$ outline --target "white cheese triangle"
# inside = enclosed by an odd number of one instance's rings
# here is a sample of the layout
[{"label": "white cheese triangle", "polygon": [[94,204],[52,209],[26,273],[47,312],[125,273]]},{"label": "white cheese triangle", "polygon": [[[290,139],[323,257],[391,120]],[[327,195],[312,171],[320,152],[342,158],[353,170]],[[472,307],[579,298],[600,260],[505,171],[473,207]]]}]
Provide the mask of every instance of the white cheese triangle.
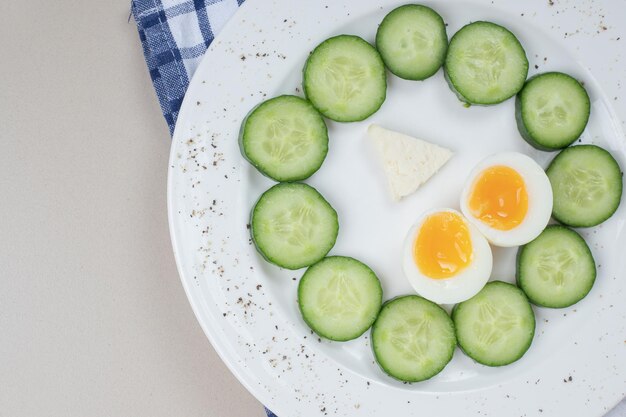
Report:
[{"label": "white cheese triangle", "polygon": [[368,134],[371,138],[382,163],[393,199],[397,201],[414,192],[440,169],[450,158],[453,154],[450,150],[428,142],[372,124],[368,129]]}]

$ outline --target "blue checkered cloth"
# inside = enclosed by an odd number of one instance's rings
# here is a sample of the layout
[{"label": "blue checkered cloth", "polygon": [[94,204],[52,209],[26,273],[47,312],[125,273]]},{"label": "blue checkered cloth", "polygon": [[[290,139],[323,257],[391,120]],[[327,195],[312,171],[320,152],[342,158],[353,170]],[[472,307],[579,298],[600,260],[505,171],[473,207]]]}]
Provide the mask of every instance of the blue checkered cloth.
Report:
[{"label": "blue checkered cloth", "polygon": [[[209,45],[220,30],[244,0],[131,0],[132,14],[136,22],[148,69],[161,106],[162,112],[172,134],[183,99],[191,78]],[[271,411],[264,409],[269,417],[277,417]]]},{"label": "blue checkered cloth", "polygon": [[146,61],[161,107],[162,111],[171,133],[173,132],[179,110],[190,80],[206,50],[216,35],[244,0],[132,0],[132,13],[136,22]]}]

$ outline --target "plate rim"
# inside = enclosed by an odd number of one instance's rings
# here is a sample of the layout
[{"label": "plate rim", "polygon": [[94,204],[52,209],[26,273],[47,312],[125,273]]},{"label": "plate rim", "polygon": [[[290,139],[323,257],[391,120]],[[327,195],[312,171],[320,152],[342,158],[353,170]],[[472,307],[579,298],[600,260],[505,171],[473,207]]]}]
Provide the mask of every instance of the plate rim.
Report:
[{"label": "plate rim", "polygon": [[[178,240],[175,222],[177,215],[174,209],[174,173],[175,157],[185,128],[183,124],[177,124],[173,133],[168,162],[167,189],[167,201],[168,223],[172,247],[180,280],[195,316],[203,331],[220,358],[225,364],[229,370],[246,389],[263,404],[277,410],[283,409],[268,392],[253,385],[244,375],[240,366],[236,365],[224,348],[224,344],[218,342],[218,332],[209,326],[207,322],[202,319],[201,308],[193,294],[189,279],[185,279],[186,273],[179,252],[181,245]],[[225,33],[230,28],[237,25],[241,16],[245,15],[253,6],[263,2],[263,0],[248,0],[241,5],[235,14],[225,25],[221,33]],[[211,56],[211,52],[222,38],[219,34],[207,50],[189,84],[190,90],[202,76],[201,68],[205,67]],[[189,114],[193,104],[189,94],[186,94],[179,112],[179,120]],[[610,112],[615,116],[617,120],[622,121],[614,107],[609,107]],[[610,408],[614,407],[622,400],[618,398],[609,404]],[[605,90],[601,89],[601,94],[606,95]],[[476,3],[470,0],[466,3]],[[271,0],[264,0],[265,4]],[[425,2],[432,4],[432,0]]]}]

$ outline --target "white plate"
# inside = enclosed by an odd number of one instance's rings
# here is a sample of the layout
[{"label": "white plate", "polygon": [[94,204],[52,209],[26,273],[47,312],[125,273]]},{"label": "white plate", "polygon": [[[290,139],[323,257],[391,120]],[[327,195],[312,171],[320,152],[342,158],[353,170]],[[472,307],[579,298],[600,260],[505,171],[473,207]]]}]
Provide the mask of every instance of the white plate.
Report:
[{"label": "white plate", "polygon": [[[264,99],[284,93],[300,94],[301,68],[311,48],[331,35],[352,32],[372,42],[378,23],[389,10],[404,2],[392,1],[382,6],[375,0],[329,1],[249,0],[212,45],[192,81],[180,113],[171,152],[168,192],[171,235],[182,281],[199,322],[225,363],[256,397],[282,417],[333,415],[351,416],[418,415],[449,416],[482,415],[493,416],[548,415],[601,416],[624,396],[626,385],[624,275],[626,268],[625,203],[605,225],[583,231],[598,263],[598,279],[590,295],[572,308],[560,310],[537,309],[537,334],[528,355],[510,367],[488,368],[474,363],[459,351],[443,372],[428,382],[406,385],[386,377],[374,363],[367,335],[347,343],[320,342],[303,323],[296,306],[296,286],[302,271],[285,271],[264,262],[253,248],[246,226],[251,208],[258,196],[273,183],[242,160],[237,141],[240,122],[251,108]],[[447,87],[441,72],[424,82],[409,82],[390,75],[387,99],[382,108],[365,122],[345,124],[329,122],[330,151],[322,169],[309,180],[338,210],[341,230],[332,254],[351,255],[369,264],[380,275],[386,298],[413,292],[401,271],[401,247],[406,232],[419,213],[434,207],[457,207],[463,181],[472,166],[487,154],[507,150],[523,151],[545,165],[553,155],[532,149],[519,137],[514,120],[513,100],[491,107],[463,107]],[[625,51],[610,22],[623,23],[626,13],[616,4],[562,7],[541,1],[523,5],[519,2],[488,4],[479,0],[466,2],[438,1],[434,6],[449,24],[448,36],[471,20],[492,20],[511,28],[526,48],[532,71],[563,70],[585,81],[592,100],[592,118],[582,140],[608,147],[624,168],[626,151],[622,130],[613,108],[617,80],[624,78],[616,51]],[[452,160],[417,193],[399,203],[391,203],[381,169],[376,163],[364,131],[371,122],[444,145],[456,151]],[[515,249],[495,249],[494,278],[513,281]],[[586,65],[603,81],[599,84]]]}]

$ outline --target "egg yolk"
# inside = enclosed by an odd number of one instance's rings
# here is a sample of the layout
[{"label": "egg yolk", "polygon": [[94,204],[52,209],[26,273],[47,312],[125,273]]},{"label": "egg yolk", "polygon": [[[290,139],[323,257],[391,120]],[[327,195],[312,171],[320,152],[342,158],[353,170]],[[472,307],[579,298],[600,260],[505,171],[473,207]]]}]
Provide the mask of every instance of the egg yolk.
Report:
[{"label": "egg yolk", "polygon": [[524,180],[518,172],[507,166],[493,166],[482,171],[475,181],[469,199],[469,208],[473,216],[494,229],[507,231],[516,227],[522,223],[528,211],[528,196]]},{"label": "egg yolk", "polygon": [[455,276],[471,263],[473,256],[473,250],[469,230],[465,220],[458,214],[451,212],[440,212],[428,216],[422,224],[415,241],[413,254],[414,260],[422,274],[432,279],[443,279]]}]

